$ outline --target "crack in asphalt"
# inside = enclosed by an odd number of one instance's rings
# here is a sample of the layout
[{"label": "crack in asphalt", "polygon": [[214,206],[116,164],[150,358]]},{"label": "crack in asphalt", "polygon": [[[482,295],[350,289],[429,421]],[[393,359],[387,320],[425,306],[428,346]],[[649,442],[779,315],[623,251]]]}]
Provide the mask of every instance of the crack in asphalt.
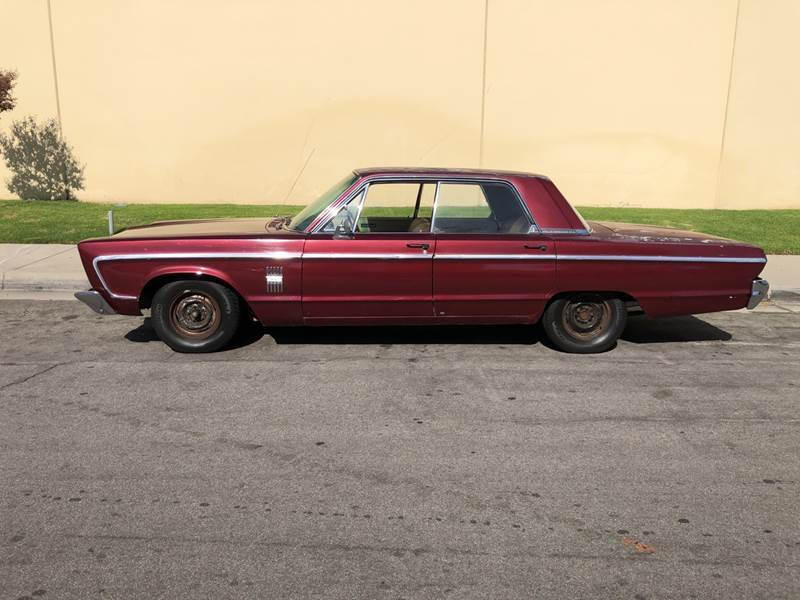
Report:
[{"label": "crack in asphalt", "polygon": [[0,386],[0,390],[4,390],[14,386],[22,384],[27,382],[56,368],[70,363],[60,362],[48,367],[42,370],[32,374],[22,379],[5,384]]},{"label": "crack in asphalt", "polygon": [[469,556],[503,556],[502,554],[459,549],[446,547],[438,550],[419,547],[387,546],[380,546],[360,544],[318,544],[275,541],[270,542],[255,540],[243,540],[216,538],[209,538],[182,536],[173,536],[109,534],[64,534],[65,539],[79,539],[121,541],[166,542],[196,544],[220,544],[236,546],[282,548],[317,551],[342,552],[368,552],[389,553],[400,556],[407,553],[416,556],[439,553]]}]

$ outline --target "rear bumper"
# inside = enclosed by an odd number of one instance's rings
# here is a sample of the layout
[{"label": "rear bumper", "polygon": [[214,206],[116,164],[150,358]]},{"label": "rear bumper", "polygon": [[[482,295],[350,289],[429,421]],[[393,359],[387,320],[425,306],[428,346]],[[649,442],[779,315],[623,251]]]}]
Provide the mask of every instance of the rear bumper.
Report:
[{"label": "rear bumper", "polygon": [[763,300],[767,299],[769,291],[769,284],[765,279],[757,278],[752,281],[750,298],[747,305],[747,309],[753,309]]},{"label": "rear bumper", "polygon": [[106,301],[100,293],[94,290],[90,290],[86,291],[81,291],[74,294],[76,298],[88,306],[97,313],[104,315],[116,314],[116,312]]}]

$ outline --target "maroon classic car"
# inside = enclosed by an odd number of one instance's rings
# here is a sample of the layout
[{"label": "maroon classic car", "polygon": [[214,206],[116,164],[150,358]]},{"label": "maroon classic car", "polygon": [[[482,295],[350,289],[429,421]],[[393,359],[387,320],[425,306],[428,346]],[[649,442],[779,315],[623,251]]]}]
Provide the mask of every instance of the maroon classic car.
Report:
[{"label": "maroon classic car", "polygon": [[610,349],[623,331],[629,311],[660,317],[755,307],[768,293],[768,283],[758,277],[766,262],[764,251],[751,245],[694,232],[616,223],[585,222],[547,177],[523,173],[475,170],[370,168],[352,172],[293,218],[172,221],[131,228],[108,238],[85,240],[78,247],[92,289],[75,295],[100,314],[140,315],[147,308],[158,336],[176,352],[211,352],[228,344],[243,319],[255,319],[264,325],[465,324],[536,323],[539,319],[552,344],[567,352],[590,353]]}]

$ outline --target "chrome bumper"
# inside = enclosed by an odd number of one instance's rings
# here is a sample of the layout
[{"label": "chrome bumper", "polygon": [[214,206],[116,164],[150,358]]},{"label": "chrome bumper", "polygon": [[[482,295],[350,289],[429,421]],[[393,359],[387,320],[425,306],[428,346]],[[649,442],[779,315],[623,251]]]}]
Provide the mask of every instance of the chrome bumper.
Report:
[{"label": "chrome bumper", "polygon": [[747,305],[747,309],[753,309],[763,300],[767,299],[769,290],[769,285],[767,281],[760,278],[753,280],[751,291],[751,295]]},{"label": "chrome bumper", "polygon": [[116,312],[106,301],[99,292],[92,290],[81,291],[74,294],[77,299],[84,303],[97,313],[104,315],[116,314]]}]

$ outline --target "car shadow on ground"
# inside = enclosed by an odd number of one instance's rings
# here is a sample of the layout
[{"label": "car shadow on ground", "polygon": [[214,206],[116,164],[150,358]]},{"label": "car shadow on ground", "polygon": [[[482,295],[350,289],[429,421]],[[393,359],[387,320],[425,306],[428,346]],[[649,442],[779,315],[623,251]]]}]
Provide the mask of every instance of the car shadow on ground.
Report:
[{"label": "car shadow on ground", "polygon": [[[362,327],[308,327],[268,328],[264,331],[279,344],[482,344],[534,345],[538,343],[549,348],[554,348],[542,330],[541,325],[417,326],[395,327],[384,326]],[[621,339],[625,341],[639,344],[700,341],[727,341],[733,338],[731,334],[694,316],[658,319],[637,316],[630,318]]]},{"label": "car shadow on ground", "polygon": [[124,336],[128,341],[140,343],[149,342],[160,341],[151,324],[149,317],[145,317],[140,325],[127,333]]},{"label": "car shadow on ground", "polygon": [[[240,329],[226,349],[240,348],[252,344],[268,334],[279,345],[309,344],[326,345],[363,344],[367,345],[410,344],[534,345],[540,343],[549,348],[554,348],[538,325],[389,326],[305,327],[262,327],[256,323],[249,323]],[[726,341],[732,338],[731,334],[694,316],[657,319],[638,316],[630,318],[621,339],[636,344],[700,341]],[[160,341],[146,317],[141,324],[124,335],[128,341],[139,343]]]},{"label": "car shadow on ground", "polygon": [[[367,344],[519,344],[531,345],[543,341],[543,334],[539,326],[530,325],[436,326],[341,326],[287,327],[262,327],[256,323],[249,323],[239,329],[231,344],[225,349],[232,349],[248,345],[267,335],[271,336],[277,344],[316,344],[320,345]],[[123,336],[129,341],[138,343],[160,341],[153,328],[148,317],[137,327]]]},{"label": "car shadow on ground", "polygon": [[[249,323],[238,329],[233,339],[224,349],[230,350],[247,346],[259,340],[265,335],[266,331],[263,327],[255,323],[251,324]],[[149,317],[145,317],[139,326],[126,333],[124,337],[129,341],[138,343],[155,342],[160,342],[160,339],[153,328]]]},{"label": "car shadow on ground", "polygon": [[277,344],[328,344],[332,345],[351,344],[364,344],[368,345],[395,344],[487,344],[532,345],[543,341],[543,334],[538,326],[526,325],[461,325],[426,326],[397,326],[299,327],[267,328],[266,333],[272,337]]},{"label": "car shadow on ground", "polygon": [[670,318],[652,319],[645,316],[630,317],[627,326],[621,337],[622,340],[638,344],[703,341],[727,341],[733,338],[730,333],[694,316],[674,317]]}]

